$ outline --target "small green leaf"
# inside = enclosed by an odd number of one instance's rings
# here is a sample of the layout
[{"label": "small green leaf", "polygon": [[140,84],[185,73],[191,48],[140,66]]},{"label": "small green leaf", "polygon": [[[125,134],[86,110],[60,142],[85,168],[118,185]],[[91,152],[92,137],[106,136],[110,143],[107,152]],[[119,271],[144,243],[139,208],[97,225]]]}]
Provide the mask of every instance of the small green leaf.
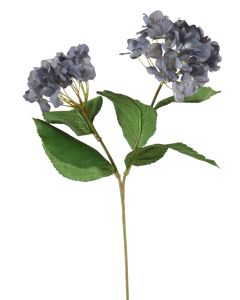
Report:
[{"label": "small green leaf", "polygon": [[100,110],[102,106],[103,100],[101,96],[98,96],[93,99],[89,100],[88,100],[86,105],[87,109],[87,110],[89,114],[90,119],[93,121],[95,117],[98,113]]},{"label": "small green leaf", "polygon": [[150,164],[155,162],[162,158],[169,148],[164,145],[158,144],[154,144],[156,145],[152,145],[141,148],[139,148],[131,152],[126,156],[125,160],[125,164],[128,169],[131,165],[140,166]]},{"label": "small green leaf", "polygon": [[121,126],[124,136],[132,149],[135,149],[143,146],[154,133],[156,129],[157,114],[155,109],[148,105],[146,105],[137,100],[135,100],[127,96],[121,94],[117,94],[106,90],[102,92],[97,93],[106,97],[113,102],[115,109],[119,125]]},{"label": "small green leaf", "polygon": [[196,151],[194,150],[190,147],[185,144],[181,143],[174,143],[172,144],[167,144],[166,146],[171,149],[179,152],[186,155],[190,156],[194,158],[208,163],[214,166],[218,166],[216,162],[214,160],[208,159],[204,156],[200,154]]},{"label": "small green leaf", "polygon": [[213,96],[221,92],[219,91],[215,91],[210,87],[202,87],[198,89],[196,93],[191,96],[185,98],[184,101],[184,102],[189,103],[199,103],[207,100]]},{"label": "small green leaf", "polygon": [[126,166],[128,169],[131,165],[140,166],[150,164],[155,162],[162,158],[164,156],[168,149],[171,149],[199,160],[206,162],[210,164],[218,167],[218,166],[215,161],[208,159],[204,156],[200,154],[188,146],[182,143],[175,143],[171,144],[165,144],[167,145],[160,144],[156,144],[137,149],[131,152],[126,156],[125,161]]},{"label": "small green leaf", "polygon": [[171,96],[169,97],[164,99],[160,101],[156,104],[154,108],[156,109],[160,109],[159,108],[167,105],[173,102],[175,102],[175,100],[173,96]]},{"label": "small green leaf", "polygon": [[90,181],[114,174],[114,168],[98,151],[84,143],[83,143],[57,128],[39,119],[34,119],[37,129],[39,135],[42,140],[43,146],[50,160],[59,173],[65,177],[73,180],[86,181]]},{"label": "small green leaf", "polygon": [[[89,127],[84,117],[79,110],[75,109],[68,111],[59,111],[47,112],[43,114],[44,119],[49,123],[56,124],[63,124],[69,127],[74,131],[76,135],[80,136],[83,135],[87,135],[92,133],[92,131]],[[96,115],[97,115],[101,108],[102,104],[102,98],[103,97],[100,96],[88,101],[86,107],[90,117],[91,121],[93,121]]]},{"label": "small green leaf", "polygon": [[[211,97],[221,92],[219,91],[215,91],[210,87],[202,87],[198,89],[196,93],[191,96],[185,98],[183,102],[180,103],[199,103],[209,99]],[[155,109],[157,109],[161,107],[169,104],[175,101],[173,96],[171,96],[160,101],[156,104]]]}]

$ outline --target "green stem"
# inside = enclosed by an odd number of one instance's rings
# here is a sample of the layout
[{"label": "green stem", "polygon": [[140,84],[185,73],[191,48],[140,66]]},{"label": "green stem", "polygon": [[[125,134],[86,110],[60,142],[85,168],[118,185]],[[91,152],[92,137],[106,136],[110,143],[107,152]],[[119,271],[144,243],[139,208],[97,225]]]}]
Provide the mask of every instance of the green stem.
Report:
[{"label": "green stem", "polygon": [[85,83],[86,87],[86,100],[88,100],[89,94],[89,82],[88,81]]},{"label": "green stem", "polygon": [[113,166],[115,170],[115,174],[118,180],[120,193],[121,200],[122,214],[123,239],[124,241],[124,249],[125,269],[125,282],[126,296],[126,300],[129,300],[129,289],[128,268],[128,260],[127,239],[126,221],[125,206],[125,186],[126,178],[130,171],[130,168],[126,169],[124,173],[123,178],[122,180],[116,165],[113,159],[103,141],[93,124],[89,118],[86,109],[84,108],[83,112],[84,116],[93,132],[95,136],[95,137],[100,143]]},{"label": "green stem", "polygon": [[[105,152],[109,160],[113,166],[114,167],[115,175],[117,178],[119,185],[120,194],[121,198],[122,216],[123,235],[124,243],[124,247],[125,269],[125,276],[126,296],[126,300],[129,300],[129,290],[128,269],[128,261],[127,240],[126,220],[125,207],[125,184],[126,178],[130,171],[130,168],[126,169],[125,173],[124,171],[123,179],[122,179],[115,163],[105,144],[99,134],[93,123],[89,117],[88,112],[81,99],[79,95],[80,106],[76,107],[82,112],[85,119],[92,131],[96,139],[101,145]],[[87,94],[88,92],[88,85],[87,87]]]},{"label": "green stem", "polygon": [[126,169],[125,173],[124,171],[123,179],[122,180],[116,165],[113,159],[103,141],[93,124],[91,120],[89,119],[88,114],[86,109],[84,107],[83,113],[85,118],[93,132],[95,136],[95,138],[99,141],[103,148],[110,161],[114,167],[115,171],[115,174],[118,180],[120,193],[121,200],[122,214],[122,226],[123,230],[124,250],[125,270],[125,282],[126,296],[126,300],[129,300],[129,288],[128,269],[128,260],[127,239],[126,219],[125,208],[125,186],[126,178],[130,171],[130,168]]},{"label": "green stem", "polygon": [[[99,134],[92,121],[89,117],[88,112],[80,96],[80,88],[77,90],[76,91],[74,85],[71,85],[71,86],[73,90],[76,94],[78,98],[79,102],[79,104],[75,103],[68,95],[65,90],[63,90],[66,96],[68,101],[71,102],[68,104],[72,104],[72,107],[74,107],[80,110],[82,113],[85,119],[92,131],[96,139],[101,145],[105,152],[108,158],[112,165],[113,165],[116,177],[119,178],[120,176],[119,172],[115,163],[106,146]],[[80,84],[78,85],[83,86],[81,82],[78,83]],[[89,88],[87,84],[87,86],[87,91]],[[86,97],[85,100],[87,100]]]},{"label": "green stem", "polygon": [[87,96],[84,86],[82,82],[80,82],[80,86],[84,97],[84,101],[86,104],[87,100]]},{"label": "green stem", "polygon": [[89,118],[88,113],[85,107],[84,106],[82,111],[85,118],[89,126],[93,132],[94,135],[96,139],[101,145],[110,161],[114,168],[115,174],[118,179],[120,178],[120,174],[116,165],[110,153],[102,139],[97,130],[90,119]]},{"label": "green stem", "polygon": [[[77,97],[78,99],[80,104],[82,104],[82,100],[80,96],[79,90],[73,85],[71,85],[71,87],[73,91]],[[71,99],[70,96],[69,98]]]},{"label": "green stem", "polygon": [[126,300],[129,300],[129,292],[128,261],[127,238],[126,220],[125,207],[125,186],[126,178],[130,171],[130,168],[126,169],[125,173],[124,171],[123,179],[122,180],[116,165],[113,159],[103,141],[93,124],[91,120],[89,119],[88,114],[86,109],[84,107],[83,113],[85,118],[88,123],[94,134],[96,139],[99,141],[103,148],[110,161],[114,167],[115,171],[115,174],[118,180],[120,193],[121,200],[122,214],[122,226],[123,230],[124,250],[125,270],[125,282],[126,296]]},{"label": "green stem", "polygon": [[158,87],[158,89],[157,89],[151,104],[152,108],[153,107],[158,96],[159,92],[160,92],[162,87],[164,83],[164,81],[161,81],[161,82]]},{"label": "green stem", "polygon": [[122,223],[123,233],[124,247],[124,251],[125,269],[125,284],[126,296],[126,300],[129,300],[129,285],[128,266],[128,258],[127,239],[126,221],[125,204],[125,184],[127,173],[125,172],[122,181],[120,177],[118,178],[120,194],[121,198],[122,216]]}]

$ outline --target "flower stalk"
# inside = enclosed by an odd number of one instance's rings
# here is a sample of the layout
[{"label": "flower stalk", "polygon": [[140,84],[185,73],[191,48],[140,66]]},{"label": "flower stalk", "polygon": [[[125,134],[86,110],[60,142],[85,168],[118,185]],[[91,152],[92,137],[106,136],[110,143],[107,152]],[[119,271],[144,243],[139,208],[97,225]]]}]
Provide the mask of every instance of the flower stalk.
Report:
[{"label": "flower stalk", "polygon": [[130,168],[126,169],[124,173],[122,178],[114,161],[110,153],[95,127],[89,118],[87,112],[87,111],[84,107],[83,112],[84,116],[93,132],[96,139],[101,145],[110,161],[114,168],[115,172],[115,176],[116,176],[118,181],[120,194],[122,213],[122,226],[123,234],[124,250],[125,272],[125,284],[126,300],[129,300],[129,285],[128,264],[128,255],[127,236],[126,219],[125,198],[125,186],[126,178],[130,171]]},{"label": "flower stalk", "polygon": [[164,83],[164,81],[161,81],[161,82],[158,87],[155,94],[151,104],[152,108],[153,107],[161,90]]},{"label": "flower stalk", "polygon": [[129,284],[128,265],[128,254],[127,237],[126,218],[125,199],[125,191],[126,173],[123,175],[123,179],[121,181],[121,178],[118,178],[120,194],[121,199],[122,215],[122,225],[123,233],[124,247],[124,251],[125,269],[125,284],[126,300],[129,300]]}]

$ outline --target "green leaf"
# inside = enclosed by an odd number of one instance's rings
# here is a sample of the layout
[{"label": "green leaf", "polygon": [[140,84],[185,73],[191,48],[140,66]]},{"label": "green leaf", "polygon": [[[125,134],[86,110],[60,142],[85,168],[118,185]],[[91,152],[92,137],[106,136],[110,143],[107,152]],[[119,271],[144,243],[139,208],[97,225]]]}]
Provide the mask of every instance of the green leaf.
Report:
[{"label": "green leaf", "polygon": [[114,174],[114,168],[100,153],[93,148],[69,135],[57,128],[39,119],[34,119],[37,129],[39,135],[42,140],[43,146],[50,160],[59,173],[65,177],[73,180],[86,181],[90,181]]},{"label": "green leaf", "polygon": [[[199,103],[209,99],[211,97],[221,92],[219,91],[215,91],[210,87],[202,87],[198,89],[196,93],[191,96],[185,98],[183,102],[184,103]],[[155,109],[157,109],[161,107],[169,104],[175,101],[173,96],[171,96],[160,101],[156,104]]]},{"label": "green leaf", "polygon": [[150,164],[155,162],[162,158],[167,151],[169,149],[165,146],[160,144],[154,144],[156,145],[152,145],[141,148],[139,148],[127,154],[126,158],[125,159],[125,164],[128,169],[131,165],[137,166],[140,166]]},{"label": "green leaf", "polygon": [[135,149],[143,146],[154,133],[156,129],[157,114],[155,109],[148,105],[146,105],[137,100],[135,100],[127,96],[121,94],[117,94],[106,90],[102,92],[97,93],[106,97],[113,102],[115,109],[118,121],[122,129],[124,136],[132,149]]},{"label": "green leaf", "polygon": [[164,156],[168,149],[171,149],[199,160],[206,162],[210,164],[218,167],[218,166],[214,160],[208,159],[194,150],[190,147],[182,143],[174,143],[172,144],[165,144],[167,145],[160,144],[156,144],[145,147],[138,149],[135,150],[131,152],[126,156],[125,161],[126,166],[128,169],[131,165],[140,166],[150,164],[155,162],[162,158]]},{"label": "green leaf", "polygon": [[207,159],[204,155],[200,154],[196,151],[190,147],[185,144],[181,143],[174,143],[172,144],[167,144],[166,146],[171,149],[194,158],[208,163],[214,166],[216,166],[218,167],[217,163],[213,160],[209,159]]},{"label": "green leaf", "polygon": [[[72,109],[74,110],[66,111],[59,111],[47,112],[43,114],[44,119],[49,123],[56,124],[63,124],[71,128],[75,133],[78,136],[91,134],[92,132],[91,127],[90,129],[88,125],[80,111],[76,109]],[[103,97],[100,96],[88,101],[86,107],[90,117],[91,121],[93,121],[96,115],[97,115],[101,108],[102,104],[102,98]]]},{"label": "green leaf", "polygon": [[89,114],[90,119],[93,121],[95,117],[98,113],[100,110],[102,106],[103,100],[101,96],[98,96],[93,99],[87,101],[87,106],[86,104],[87,110]]},{"label": "green leaf", "polygon": [[159,108],[167,105],[173,102],[175,102],[175,100],[173,96],[171,96],[169,97],[164,99],[160,101],[156,104],[154,108],[156,109],[160,109]]},{"label": "green leaf", "polygon": [[215,91],[210,87],[202,87],[198,89],[196,93],[191,96],[185,98],[184,101],[184,102],[189,103],[199,103],[207,100],[213,96],[221,92],[219,91]]}]

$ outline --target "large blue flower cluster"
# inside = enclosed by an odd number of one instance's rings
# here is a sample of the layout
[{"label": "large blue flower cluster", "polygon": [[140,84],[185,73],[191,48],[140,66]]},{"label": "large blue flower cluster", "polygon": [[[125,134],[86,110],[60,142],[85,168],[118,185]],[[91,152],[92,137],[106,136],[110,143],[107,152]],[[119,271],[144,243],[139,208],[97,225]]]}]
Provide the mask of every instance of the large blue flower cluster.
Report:
[{"label": "large blue flower cluster", "polygon": [[205,36],[202,29],[193,25],[189,25],[183,20],[179,20],[174,23],[160,11],[154,11],[150,16],[144,15],[143,19],[145,23],[143,30],[137,33],[140,37],[132,39],[128,39],[128,48],[131,59],[139,58],[142,54],[146,57],[149,64],[146,68],[149,74],[153,74],[159,82],[172,82],[172,87],[174,95],[176,101],[183,101],[185,97],[189,96],[195,93],[197,89],[209,81],[208,76],[208,71],[217,71],[219,68],[218,64],[221,60],[219,53],[220,49],[218,43]]},{"label": "large blue flower cluster", "polygon": [[[55,108],[63,104],[59,96],[61,88],[64,89],[72,84],[72,79],[74,78],[81,82],[86,82],[91,79],[94,79],[96,75],[95,70],[91,62],[90,56],[88,55],[89,49],[87,45],[83,44],[81,45],[71,47],[67,54],[57,53],[53,59],[43,60],[41,63],[41,67],[34,68],[30,73],[28,80],[28,85],[29,89],[25,92],[24,98],[31,103],[38,102],[42,111],[45,112],[50,110],[49,101]],[[45,99],[44,96],[49,98],[49,100]]]}]

